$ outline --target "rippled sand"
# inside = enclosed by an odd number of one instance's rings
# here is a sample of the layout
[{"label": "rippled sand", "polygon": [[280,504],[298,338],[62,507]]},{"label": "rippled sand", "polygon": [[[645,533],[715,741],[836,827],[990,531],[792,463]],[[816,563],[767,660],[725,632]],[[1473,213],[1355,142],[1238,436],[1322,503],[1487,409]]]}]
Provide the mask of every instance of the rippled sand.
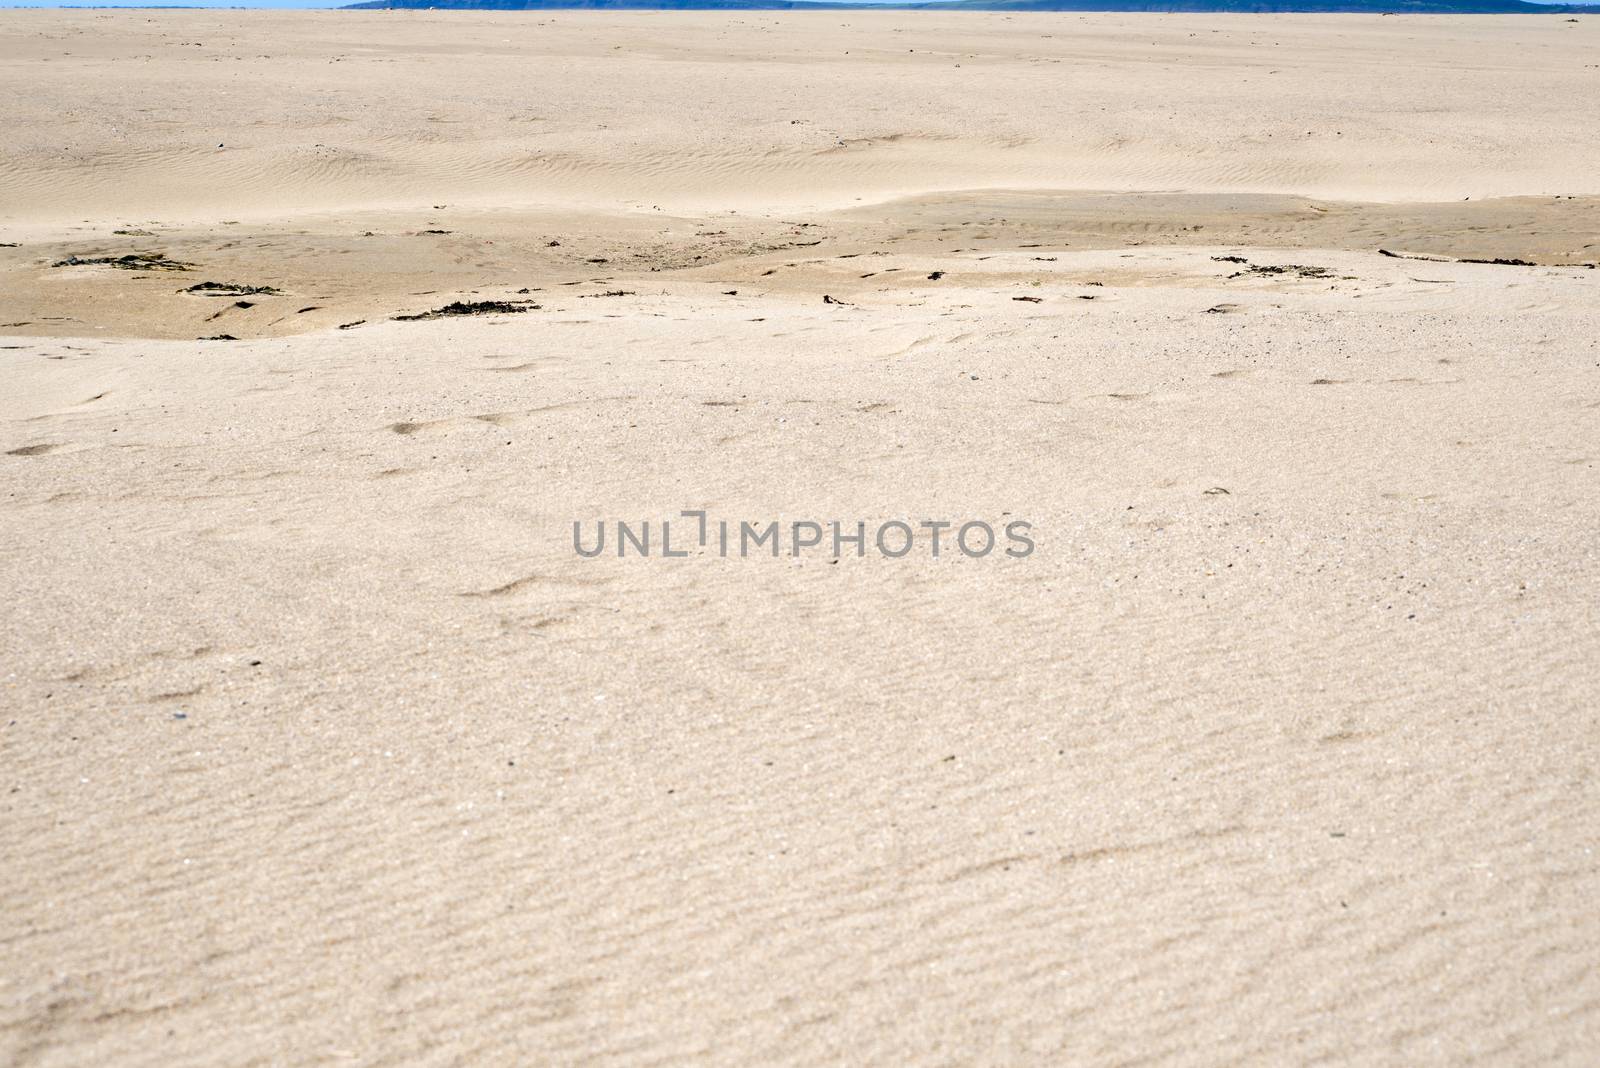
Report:
[{"label": "rippled sand", "polygon": [[[1484,17],[0,11],[0,688],[0,1058],[29,1064],[1587,1063],[1600,1043],[1596,866],[1600,531],[1600,17]],[[690,532],[684,509],[751,523],[1029,522],[1032,556],[805,552],[661,559],[661,520]],[[575,554],[572,523],[652,523],[652,557]],[[489,301],[490,314],[416,318]]]}]

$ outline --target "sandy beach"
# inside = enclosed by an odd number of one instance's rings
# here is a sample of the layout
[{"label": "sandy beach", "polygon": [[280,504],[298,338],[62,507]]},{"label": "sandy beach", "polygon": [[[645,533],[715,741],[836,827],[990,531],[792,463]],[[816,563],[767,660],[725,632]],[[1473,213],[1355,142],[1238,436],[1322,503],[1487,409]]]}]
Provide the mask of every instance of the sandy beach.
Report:
[{"label": "sandy beach", "polygon": [[[1600,1046],[1600,720],[1600,18],[929,13],[526,13],[0,10],[0,860],[0,1062],[13,1065],[1280,1064],[1586,1065]],[[1019,524],[1031,551],[968,553],[963,527]],[[723,552],[718,521],[777,529],[780,551]],[[651,553],[617,555],[618,523],[652,531]],[[902,522],[915,536],[905,556],[882,552],[874,534]]]}]

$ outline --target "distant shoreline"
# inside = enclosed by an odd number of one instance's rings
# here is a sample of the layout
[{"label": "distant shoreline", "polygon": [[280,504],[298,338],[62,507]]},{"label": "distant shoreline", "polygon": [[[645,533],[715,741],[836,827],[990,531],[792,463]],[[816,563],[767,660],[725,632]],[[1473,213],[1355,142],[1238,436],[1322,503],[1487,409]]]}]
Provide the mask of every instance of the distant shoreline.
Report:
[{"label": "distant shoreline", "polygon": [[1528,0],[1402,0],[1392,3],[1381,0],[950,0],[910,3],[859,3],[812,0],[368,0],[342,9],[387,10],[479,10],[502,11],[535,10],[921,10],[944,11],[1179,13],[1249,13],[1454,14],[1572,14],[1594,9],[1586,5],[1533,3]]},{"label": "distant shoreline", "polygon": [[936,0],[914,3],[833,2],[826,0],[552,0],[369,0],[359,3],[328,7],[286,7],[246,4],[210,5],[184,4],[54,4],[14,5],[0,10],[173,11],[398,10],[515,12],[520,11],[893,11],[1057,13],[1467,15],[1572,15],[1600,13],[1600,0],[1562,4],[1520,0],[1406,0],[1396,3],[1362,0],[1108,0]]}]

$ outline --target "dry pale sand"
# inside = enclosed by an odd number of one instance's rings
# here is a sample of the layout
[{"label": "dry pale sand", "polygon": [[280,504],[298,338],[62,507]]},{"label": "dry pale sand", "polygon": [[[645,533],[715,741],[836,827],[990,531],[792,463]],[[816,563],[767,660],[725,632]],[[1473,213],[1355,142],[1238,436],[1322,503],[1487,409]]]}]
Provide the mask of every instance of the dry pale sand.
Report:
[{"label": "dry pale sand", "polygon": [[[1600,1045],[1599,788],[1600,723],[1600,18],[452,14],[0,12],[0,595],[0,1058],[13,1065],[172,1064],[1592,1064]],[[687,508],[735,519],[1031,521],[1032,556],[869,555],[578,557],[572,521],[671,519]],[[397,321],[453,301],[516,301],[521,314]],[[189,270],[59,262],[159,255]],[[189,293],[208,281],[277,292]]]}]

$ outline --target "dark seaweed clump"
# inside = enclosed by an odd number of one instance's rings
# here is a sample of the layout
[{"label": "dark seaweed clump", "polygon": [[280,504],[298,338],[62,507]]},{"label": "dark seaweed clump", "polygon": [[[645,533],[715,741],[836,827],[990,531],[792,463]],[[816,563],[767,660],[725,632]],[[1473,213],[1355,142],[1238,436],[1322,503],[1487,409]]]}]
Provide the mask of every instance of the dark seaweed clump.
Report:
[{"label": "dark seaweed clump", "polygon": [[192,269],[193,264],[171,259],[160,253],[132,253],[119,256],[86,257],[70,256],[54,263],[52,267],[66,267],[100,265],[129,270],[152,270],[185,271]]},{"label": "dark seaweed clump", "polygon": [[1414,255],[1381,248],[1377,250],[1379,254],[1386,257],[1433,262],[1453,262],[1467,264],[1493,265],[1527,267],[1537,267],[1542,265],[1518,258],[1464,258],[1452,260],[1439,257]]},{"label": "dark seaweed clump", "polygon": [[1326,278],[1332,276],[1328,268],[1295,264],[1277,265],[1261,265],[1249,264],[1244,271],[1238,272],[1228,277],[1237,277],[1243,274],[1274,275],[1292,274],[1304,278]]},{"label": "dark seaweed clump", "polygon": [[280,291],[273,287],[206,281],[187,287],[179,292],[203,295],[280,295]]},{"label": "dark seaweed clump", "polygon": [[416,321],[461,316],[521,313],[539,308],[539,305],[526,302],[486,301],[463,302],[457,301],[430,311],[414,314],[394,316],[396,321]]}]

